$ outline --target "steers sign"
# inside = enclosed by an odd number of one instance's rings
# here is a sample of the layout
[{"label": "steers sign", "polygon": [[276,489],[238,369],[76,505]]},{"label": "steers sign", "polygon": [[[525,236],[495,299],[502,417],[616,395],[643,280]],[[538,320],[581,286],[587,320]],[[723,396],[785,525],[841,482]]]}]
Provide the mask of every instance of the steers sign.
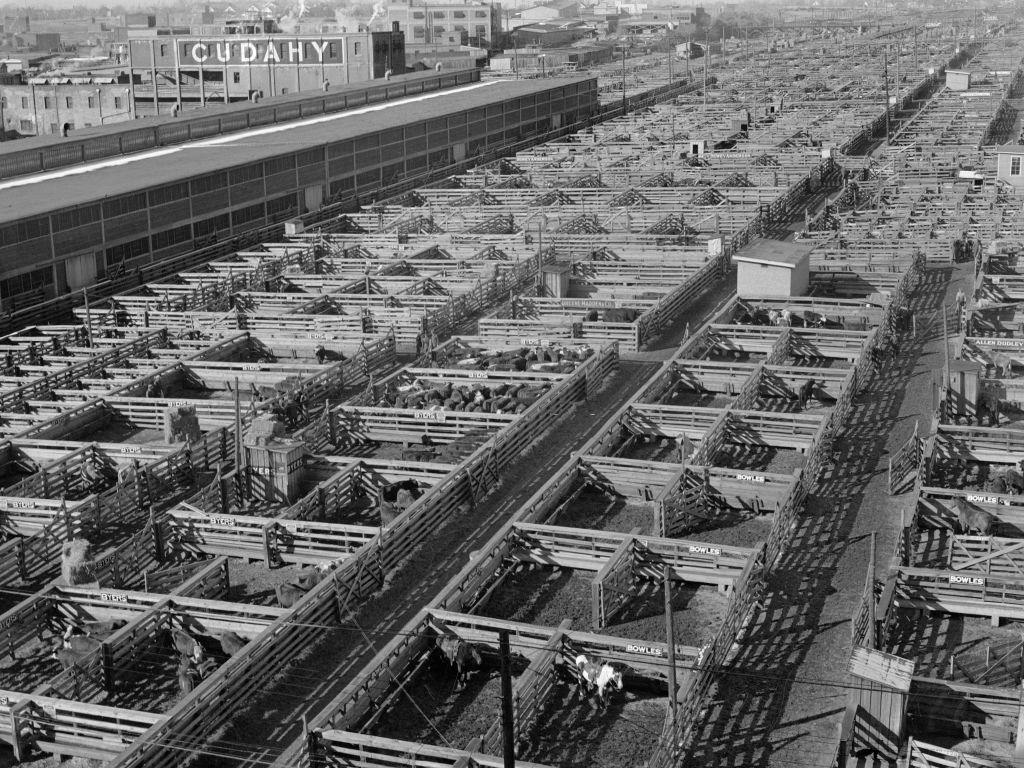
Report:
[{"label": "steers sign", "polygon": [[181,41],[181,64],[262,64],[266,63],[279,64],[318,64],[342,62],[345,48],[345,38],[332,40],[301,38],[284,38],[280,39],[264,39],[253,42],[237,42],[218,40],[203,41],[199,40]]}]

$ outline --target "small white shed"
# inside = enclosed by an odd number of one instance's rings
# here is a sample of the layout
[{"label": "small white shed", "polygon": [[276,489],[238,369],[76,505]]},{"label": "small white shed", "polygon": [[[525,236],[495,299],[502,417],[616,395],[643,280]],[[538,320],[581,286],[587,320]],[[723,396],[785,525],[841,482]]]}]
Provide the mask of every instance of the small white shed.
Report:
[{"label": "small white shed", "polygon": [[953,91],[966,91],[970,89],[971,81],[971,72],[963,70],[946,70],[946,86]]},{"label": "small white shed", "polygon": [[758,238],[732,257],[738,264],[737,291],[740,296],[768,296],[777,297],[806,295],[809,283],[810,252],[814,246]]},{"label": "small white shed", "polygon": [[1024,145],[1004,145],[997,148],[997,178],[1002,181],[1018,189],[1024,188]]}]

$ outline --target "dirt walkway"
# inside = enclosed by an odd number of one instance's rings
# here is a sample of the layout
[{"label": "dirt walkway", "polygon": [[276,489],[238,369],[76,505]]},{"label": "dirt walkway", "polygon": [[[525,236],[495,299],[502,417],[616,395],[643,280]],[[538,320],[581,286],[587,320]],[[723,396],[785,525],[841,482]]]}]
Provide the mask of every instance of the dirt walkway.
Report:
[{"label": "dirt walkway", "polygon": [[870,382],[869,388],[857,400],[853,419],[838,441],[841,459],[817,484],[794,538],[775,568],[756,622],[736,656],[728,664],[695,741],[689,765],[797,768],[831,768],[846,703],[847,665],[851,650],[851,618],[865,583],[870,531],[877,532],[876,576],[885,574],[900,524],[900,508],[911,503],[910,494],[890,498],[886,490],[888,455],[906,441],[918,420],[926,431],[933,411],[933,382],[943,360],[940,303],[950,304],[958,285],[968,286],[973,265],[929,270],[917,291],[912,305],[918,318],[918,339],[903,338],[898,357]]},{"label": "dirt walkway", "polygon": [[688,320],[692,331],[700,327],[721,302],[735,291],[735,273],[688,309],[687,317],[667,329],[654,344],[655,350],[621,362],[620,368],[597,394],[548,431],[504,473],[501,486],[478,507],[478,516],[458,516],[434,533],[392,577],[388,587],[360,608],[355,622],[374,641],[371,647],[357,629],[333,630],[280,678],[267,686],[246,712],[241,712],[221,737],[208,745],[209,754],[196,762],[207,768],[263,765],[275,759],[301,735],[301,719],[318,713],[351,682],[381,648],[468,562],[469,552],[480,547],[528,500],[572,453],[580,448],[655,372],[681,342]]}]

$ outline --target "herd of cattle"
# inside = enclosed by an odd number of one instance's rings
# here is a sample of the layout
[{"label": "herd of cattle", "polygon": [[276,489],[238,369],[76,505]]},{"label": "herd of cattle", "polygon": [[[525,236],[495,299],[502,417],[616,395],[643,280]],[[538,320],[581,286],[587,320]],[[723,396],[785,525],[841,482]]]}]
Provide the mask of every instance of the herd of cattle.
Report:
[{"label": "herd of cattle", "polygon": [[385,387],[375,404],[380,407],[390,407],[410,409],[461,412],[479,412],[501,414],[517,414],[523,412],[540,398],[550,387],[545,384],[533,385],[504,383],[493,385],[455,385],[450,382],[429,384],[418,379],[408,384],[398,385],[391,383]]},{"label": "herd of cattle", "polygon": [[572,372],[576,365],[594,354],[594,349],[587,344],[525,346],[514,348],[489,349],[460,342],[456,342],[431,353],[431,361],[434,366],[479,370],[502,371],[531,371],[562,373]]},{"label": "herd of cattle", "polygon": [[[205,677],[223,661],[240,651],[249,642],[230,629],[214,635],[193,635],[183,629],[171,628],[167,632],[166,642],[178,655],[177,680],[182,694],[193,690],[197,681]],[[64,669],[86,669],[97,660],[103,642],[127,624],[124,620],[90,621],[67,626],[59,642],[51,651],[51,657],[59,662]]]}]

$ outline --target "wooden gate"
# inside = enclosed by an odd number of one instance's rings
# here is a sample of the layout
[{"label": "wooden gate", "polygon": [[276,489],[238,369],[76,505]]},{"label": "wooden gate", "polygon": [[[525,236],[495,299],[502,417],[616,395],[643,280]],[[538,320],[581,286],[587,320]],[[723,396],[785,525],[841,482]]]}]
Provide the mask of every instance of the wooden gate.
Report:
[{"label": "wooden gate", "polygon": [[915,424],[914,434],[889,458],[888,479],[888,489],[891,496],[905,491],[916,481],[923,459],[923,440],[918,434],[918,425]]},{"label": "wooden gate", "polygon": [[615,614],[628,604],[635,594],[635,576],[633,566],[635,554],[635,535],[640,532],[640,528],[634,528],[630,536],[625,538],[610,558],[592,580],[592,628],[597,631],[608,625]]}]

